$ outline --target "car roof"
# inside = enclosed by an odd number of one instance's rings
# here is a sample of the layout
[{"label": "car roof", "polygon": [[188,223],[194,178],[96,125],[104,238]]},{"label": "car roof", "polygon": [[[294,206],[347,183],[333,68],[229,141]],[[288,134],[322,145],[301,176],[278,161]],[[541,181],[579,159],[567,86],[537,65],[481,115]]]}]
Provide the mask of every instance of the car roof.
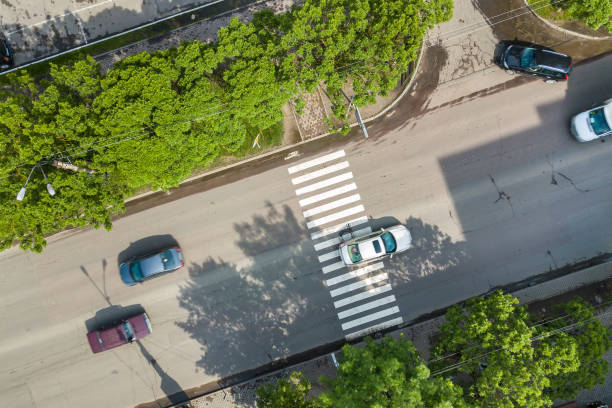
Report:
[{"label": "car roof", "polygon": [[164,266],[162,260],[161,254],[159,253],[151,256],[147,258],[142,259],[137,263],[139,263],[141,272],[143,276],[150,276],[164,271]]},{"label": "car roof", "polygon": [[571,65],[571,58],[563,54],[548,50],[536,49],[535,56],[536,63],[540,66],[543,66],[560,72],[567,73]]},{"label": "car roof", "polygon": [[[98,352],[114,348],[129,342],[121,328],[125,321],[121,321],[116,323],[111,327],[105,329],[95,330],[87,334],[88,339],[93,351]],[[140,313],[140,314],[124,319],[129,322],[132,327],[134,334],[134,339],[140,339],[148,335],[150,332],[148,328],[146,320],[147,318],[145,313]],[[98,340],[99,338],[102,342],[102,345]]]},{"label": "car roof", "polygon": [[[369,259],[377,257],[381,255],[385,254],[384,245],[381,240],[378,233],[378,235],[366,240],[358,242],[359,251],[363,259]],[[376,250],[378,247],[379,251]]]}]

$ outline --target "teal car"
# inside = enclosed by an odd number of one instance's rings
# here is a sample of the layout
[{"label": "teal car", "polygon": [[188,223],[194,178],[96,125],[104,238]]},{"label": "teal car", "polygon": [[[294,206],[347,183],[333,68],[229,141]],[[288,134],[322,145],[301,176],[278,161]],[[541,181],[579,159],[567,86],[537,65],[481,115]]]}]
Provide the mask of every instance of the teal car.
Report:
[{"label": "teal car", "polygon": [[146,256],[141,258],[122,263],[119,268],[122,281],[128,286],[132,286],[136,284],[158,276],[162,274],[174,271],[184,266],[184,261],[182,252],[178,245]]}]

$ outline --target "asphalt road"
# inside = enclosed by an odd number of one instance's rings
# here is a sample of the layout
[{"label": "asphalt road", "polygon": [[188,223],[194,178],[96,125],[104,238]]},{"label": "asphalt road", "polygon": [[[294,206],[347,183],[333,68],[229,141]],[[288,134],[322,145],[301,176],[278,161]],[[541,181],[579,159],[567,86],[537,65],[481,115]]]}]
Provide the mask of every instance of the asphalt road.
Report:
[{"label": "asphalt road", "polygon": [[[404,104],[370,127],[370,139],[348,138],[342,146],[331,144],[316,154],[279,162],[276,168],[116,220],[112,233],[101,230],[66,234],[52,240],[42,255],[24,253],[14,248],[0,254],[0,393],[3,403],[10,407],[131,406],[186,389],[348,336],[386,322],[408,322],[420,315],[489,290],[612,249],[612,145],[608,142],[578,144],[568,133],[569,116],[612,96],[612,56],[576,67],[569,82],[551,85],[534,80],[478,97],[407,117]],[[311,239],[316,230],[364,216],[372,217],[362,227],[376,228],[401,221],[412,230],[414,248],[385,262],[380,269],[350,271],[335,267],[334,245],[316,251],[314,245],[336,236]],[[143,307],[152,319],[153,334],[138,343],[93,356],[85,339],[87,328],[137,307]],[[163,246],[177,241],[183,247],[187,266],[177,272],[135,287],[125,287],[118,277],[118,262],[151,246]],[[296,190],[347,172],[353,173],[345,182],[298,196]],[[354,182],[353,190],[301,207],[299,200]],[[345,156],[290,174],[288,168],[342,150]],[[339,166],[334,172],[295,184],[295,178],[321,170],[326,166]],[[364,298],[337,310],[333,303],[353,295]],[[365,299],[364,290],[389,285],[391,290]],[[378,283],[349,292],[346,286],[366,280]],[[320,227],[307,227],[327,216],[338,218]],[[340,219],[339,212],[360,206],[354,214]],[[332,208],[334,201],[345,198],[344,206]],[[304,217],[305,210],[319,213]]]}]

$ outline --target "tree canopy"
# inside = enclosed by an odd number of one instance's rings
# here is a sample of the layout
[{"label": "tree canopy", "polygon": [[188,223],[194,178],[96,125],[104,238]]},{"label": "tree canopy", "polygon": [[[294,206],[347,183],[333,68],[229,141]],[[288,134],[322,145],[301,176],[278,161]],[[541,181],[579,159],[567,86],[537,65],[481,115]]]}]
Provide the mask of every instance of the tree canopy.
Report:
[{"label": "tree canopy", "polygon": [[[45,245],[44,236],[70,226],[111,227],[111,216],[124,211],[123,199],[138,189],[166,189],[176,186],[196,169],[209,165],[220,155],[235,152],[257,134],[278,124],[282,119],[281,106],[321,83],[326,86],[339,114],[344,112],[346,103],[340,89],[351,84],[356,94],[355,104],[369,104],[394,87],[410,62],[415,60],[422,38],[429,27],[451,17],[453,0],[307,0],[286,14],[275,15],[269,10],[258,12],[247,25],[236,18],[218,32],[218,41],[212,44],[186,43],[177,48],[127,57],[103,75],[97,62],[89,57],[61,67],[52,65],[47,77],[33,79],[24,71],[8,74],[8,84],[0,89],[0,180],[0,249],[5,249],[18,240],[23,249],[41,251]],[[49,165],[53,160],[71,163],[89,172],[77,173]],[[35,166],[24,201],[19,202],[14,199]],[[42,169],[57,192],[53,198],[46,193]]]},{"label": "tree canopy", "polygon": [[[584,322],[585,316],[592,318],[592,311],[583,302],[571,303],[563,307],[566,312],[582,323],[570,327],[560,319],[529,326],[531,318],[524,307],[518,306],[518,300],[512,296],[498,291],[487,297],[470,298],[463,306],[456,305],[448,310],[445,316],[446,321],[440,329],[440,337],[433,349],[433,358],[430,365],[434,374],[454,374],[457,382],[465,388],[468,401],[478,405],[494,408],[529,407],[552,406],[553,399],[563,396],[572,396],[583,387],[592,387],[607,371],[607,364],[600,358],[610,345],[607,331],[596,318]],[[592,341],[595,345],[581,349],[587,341]]]},{"label": "tree canopy", "polygon": [[612,0],[566,0],[558,4],[559,6],[565,9],[569,16],[583,21],[586,25],[595,30],[599,29],[601,26],[605,26],[609,32],[612,32]]},{"label": "tree canopy", "polygon": [[416,408],[460,408],[469,406],[463,399],[461,387],[455,386],[448,378],[430,378],[429,370],[411,342],[404,339],[403,335],[398,339],[388,336],[379,342],[366,338],[364,347],[346,345],[343,348],[336,378],[322,378],[321,381],[328,389],[315,398],[308,400],[306,396],[311,385],[301,376],[292,377],[288,380],[280,380],[274,385],[268,385],[258,390],[257,406],[280,408],[306,407],[321,408],[374,408],[378,407],[401,408],[407,407]]}]

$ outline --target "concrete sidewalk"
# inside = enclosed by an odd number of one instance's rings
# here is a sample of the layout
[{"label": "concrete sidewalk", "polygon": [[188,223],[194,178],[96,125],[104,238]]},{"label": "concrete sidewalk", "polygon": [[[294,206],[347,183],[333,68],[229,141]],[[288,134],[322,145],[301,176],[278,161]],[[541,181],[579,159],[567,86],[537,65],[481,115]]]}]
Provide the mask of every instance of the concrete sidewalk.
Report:
[{"label": "concrete sidewalk", "polygon": [[[287,376],[293,371],[301,371],[311,382],[313,386],[311,393],[315,395],[322,391],[324,387],[317,381],[321,375],[332,376],[336,373],[330,354],[325,355],[252,380],[207,395],[190,401],[188,407],[199,408],[209,407],[222,408],[255,407],[255,390],[260,386],[266,383],[273,383],[279,378]],[[522,304],[526,304],[547,299],[612,277],[612,261],[572,273],[549,281],[513,292],[512,295],[518,298]],[[415,345],[425,360],[429,357],[429,338],[437,331],[444,321],[445,317],[441,316],[391,332],[392,336],[397,337],[401,333]],[[583,405],[594,400],[612,402],[612,372],[609,372],[603,385],[597,386],[591,390],[584,390],[576,401]],[[612,329],[612,305],[598,312],[598,317],[603,324]],[[612,351],[608,351],[604,357],[612,366]],[[144,404],[139,407],[152,406],[149,404]]]},{"label": "concrete sidewalk", "polygon": [[3,0],[0,4],[0,31],[6,35],[15,50],[16,65],[20,65],[97,40],[174,15],[182,11],[216,3],[216,0],[92,0],[88,1],[78,0]]}]

